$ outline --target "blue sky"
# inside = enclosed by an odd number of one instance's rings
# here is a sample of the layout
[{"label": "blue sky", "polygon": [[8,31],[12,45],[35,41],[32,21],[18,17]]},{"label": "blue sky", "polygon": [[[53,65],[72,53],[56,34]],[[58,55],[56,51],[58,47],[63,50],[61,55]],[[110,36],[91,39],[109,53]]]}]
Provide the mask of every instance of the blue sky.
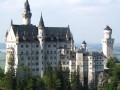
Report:
[{"label": "blue sky", "polygon": [[[120,0],[29,0],[30,5],[32,14],[32,24],[38,25],[41,13],[42,12],[45,25],[45,26],[52,27],[66,27],[69,25],[74,37],[75,43],[77,43],[82,44],[80,43],[84,40],[89,43],[101,43],[101,39],[103,38],[103,29],[108,25],[113,29],[113,33],[112,37],[115,38],[115,43],[120,43]],[[1,11],[0,20],[0,42],[5,42],[5,34],[8,29],[9,29],[10,25],[10,20],[12,19],[14,24],[22,24],[22,15],[23,7],[25,0],[0,0],[0,13]]]}]

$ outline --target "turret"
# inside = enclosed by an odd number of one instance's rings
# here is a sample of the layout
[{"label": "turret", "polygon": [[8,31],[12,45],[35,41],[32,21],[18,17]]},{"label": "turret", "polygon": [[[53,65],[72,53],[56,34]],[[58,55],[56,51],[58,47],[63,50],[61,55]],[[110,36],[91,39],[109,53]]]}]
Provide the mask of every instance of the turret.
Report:
[{"label": "turret", "polygon": [[86,51],[86,48],[87,44],[84,40],[81,47]]},{"label": "turret", "polygon": [[32,14],[30,8],[30,6],[28,0],[26,0],[26,2],[24,4],[24,9],[22,14],[23,18],[23,24],[26,25],[30,25],[31,23],[31,18]]},{"label": "turret", "polygon": [[107,25],[105,29],[104,30],[104,38],[109,39],[111,39],[112,29]]},{"label": "turret", "polygon": [[108,58],[113,56],[113,49],[114,39],[112,37],[112,29],[107,25],[105,29],[104,30],[104,39],[102,39],[102,51],[104,55],[104,56]]},{"label": "turret", "polygon": [[44,28],[45,28],[43,19],[42,14],[41,15],[38,28],[38,37],[40,38],[44,38]]},{"label": "turret", "polygon": [[[43,57],[46,57],[44,56],[45,48],[45,36],[44,32],[45,28],[43,19],[42,14],[41,15],[38,27],[38,37],[40,44],[40,51],[38,52],[40,52],[39,56],[40,60],[41,64],[40,62],[41,66],[40,64],[41,68],[41,76],[43,76],[43,72],[42,68],[45,68],[46,63],[45,65],[46,62]],[[43,64],[42,65],[42,63],[43,63]]]},{"label": "turret", "polygon": [[19,41],[19,36],[18,31],[17,29],[16,36],[16,43],[20,42]]}]

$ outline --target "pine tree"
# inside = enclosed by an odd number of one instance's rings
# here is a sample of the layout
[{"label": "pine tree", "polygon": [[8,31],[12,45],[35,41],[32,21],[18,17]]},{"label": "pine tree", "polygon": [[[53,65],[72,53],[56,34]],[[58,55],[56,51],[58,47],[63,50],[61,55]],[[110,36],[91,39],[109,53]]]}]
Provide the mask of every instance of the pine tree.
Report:
[{"label": "pine tree", "polygon": [[16,84],[16,79],[15,70],[14,65],[15,67],[15,63],[14,59],[15,61],[14,57],[14,53],[11,53],[8,60],[8,65],[9,67],[7,72],[5,76],[5,81],[6,79],[5,83],[4,83],[6,88],[9,89],[15,90],[16,86],[15,88]]}]

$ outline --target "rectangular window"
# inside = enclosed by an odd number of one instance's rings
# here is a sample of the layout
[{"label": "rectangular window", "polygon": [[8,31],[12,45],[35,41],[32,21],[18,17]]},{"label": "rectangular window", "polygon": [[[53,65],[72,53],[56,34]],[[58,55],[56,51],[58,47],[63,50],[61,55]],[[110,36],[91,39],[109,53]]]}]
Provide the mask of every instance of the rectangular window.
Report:
[{"label": "rectangular window", "polygon": [[52,55],[50,58],[52,59]]},{"label": "rectangular window", "polygon": [[56,56],[53,58],[56,59]]},{"label": "rectangular window", "polygon": [[28,54],[28,51],[26,51],[26,54]]},{"label": "rectangular window", "polygon": [[28,60],[30,60],[30,57],[28,57]]},{"label": "rectangular window", "polygon": [[36,71],[39,71],[39,68],[36,68]]},{"label": "rectangular window", "polygon": [[26,48],[28,48],[28,45],[26,45]]},{"label": "rectangular window", "polygon": [[36,57],[36,60],[38,60],[38,57]]},{"label": "rectangular window", "polygon": [[38,65],[38,62],[35,64]]},{"label": "rectangular window", "polygon": [[56,51],[53,52],[56,53]]},{"label": "rectangular window", "polygon": [[21,53],[22,54],[23,54],[22,50]]},{"label": "rectangular window", "polygon": [[64,48],[67,48],[67,45],[64,45]]},{"label": "rectangular window", "polygon": [[23,48],[23,45],[21,45],[21,48]]},{"label": "rectangular window", "polygon": [[28,66],[30,66],[30,63],[28,63]]},{"label": "rectangular window", "polygon": [[51,53],[52,55],[52,50]]},{"label": "rectangular window", "polygon": [[34,67],[32,70],[33,71],[35,71]]},{"label": "rectangular window", "polygon": [[56,47],[56,45],[53,45],[53,47]]},{"label": "rectangular window", "polygon": [[36,51],[36,54],[39,54],[39,51]]},{"label": "rectangular window", "polygon": [[51,47],[51,45],[48,45],[48,47]]},{"label": "rectangular window", "polygon": [[37,48],[39,45],[36,45]]}]

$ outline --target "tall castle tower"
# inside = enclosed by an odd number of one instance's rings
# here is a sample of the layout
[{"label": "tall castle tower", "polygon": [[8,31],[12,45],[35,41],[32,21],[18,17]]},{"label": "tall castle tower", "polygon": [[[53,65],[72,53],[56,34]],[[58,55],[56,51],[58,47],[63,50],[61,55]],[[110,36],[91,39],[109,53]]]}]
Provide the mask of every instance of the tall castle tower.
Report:
[{"label": "tall castle tower", "polygon": [[114,39],[112,37],[112,30],[109,26],[106,26],[105,30],[104,28],[104,39],[102,39],[102,49],[104,56],[108,57],[112,57],[113,55],[113,49]]},{"label": "tall castle tower", "polygon": [[22,14],[23,18],[23,23],[24,25],[28,25],[31,24],[31,18],[32,14],[30,8],[30,6],[28,0],[26,0],[26,2],[24,4],[24,9]]}]

